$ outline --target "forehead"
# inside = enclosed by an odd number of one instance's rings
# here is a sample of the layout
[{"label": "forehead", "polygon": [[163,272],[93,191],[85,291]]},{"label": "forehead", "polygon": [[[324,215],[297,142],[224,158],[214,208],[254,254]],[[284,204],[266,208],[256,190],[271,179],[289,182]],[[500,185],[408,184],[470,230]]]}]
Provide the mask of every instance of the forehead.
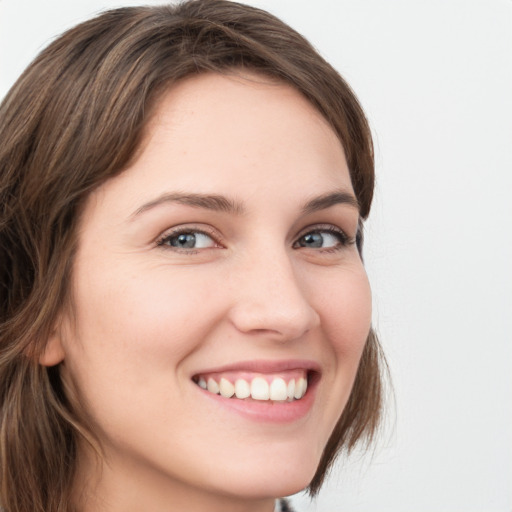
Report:
[{"label": "forehead", "polygon": [[111,181],[128,190],[134,200],[150,200],[152,196],[170,191],[224,194],[242,199],[254,196],[257,190],[267,189],[268,201],[272,199],[271,191],[276,193],[275,199],[283,199],[283,191],[290,197],[301,195],[300,201],[307,201],[308,196],[321,195],[332,189],[352,190],[343,148],[332,128],[325,119],[302,94],[289,85],[263,76],[252,74],[226,76],[212,73],[193,76],[182,81],[165,93],[159,101],[147,126],[145,136],[136,160],[127,170]]},{"label": "forehead", "polygon": [[185,79],[173,87],[161,98],[147,127],[143,151],[174,150],[182,155],[195,156],[199,146],[205,155],[223,152],[228,160],[230,154],[242,156],[246,165],[251,158],[255,161],[263,154],[269,158],[269,151],[277,159],[280,151],[282,156],[317,155],[322,153],[324,158],[345,159],[343,147],[331,126],[314,106],[298,91],[290,85],[265,76],[251,73],[224,75],[211,73],[198,75]]}]

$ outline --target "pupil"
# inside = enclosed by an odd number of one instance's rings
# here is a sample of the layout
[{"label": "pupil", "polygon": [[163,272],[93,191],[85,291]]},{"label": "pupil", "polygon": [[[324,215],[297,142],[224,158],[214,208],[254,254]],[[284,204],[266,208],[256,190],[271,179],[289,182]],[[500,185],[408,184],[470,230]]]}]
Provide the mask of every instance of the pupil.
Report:
[{"label": "pupil", "polygon": [[319,233],[311,233],[304,236],[304,245],[310,247],[322,247],[323,239],[322,235]]},{"label": "pupil", "polygon": [[196,238],[194,234],[180,234],[172,241],[171,245],[176,246],[174,247],[189,248],[194,248],[195,246]]}]

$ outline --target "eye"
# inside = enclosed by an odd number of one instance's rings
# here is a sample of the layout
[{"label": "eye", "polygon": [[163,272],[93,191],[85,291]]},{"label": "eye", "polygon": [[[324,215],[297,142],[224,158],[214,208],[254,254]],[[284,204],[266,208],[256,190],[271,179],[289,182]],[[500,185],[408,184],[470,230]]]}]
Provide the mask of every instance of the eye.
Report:
[{"label": "eye", "polygon": [[178,230],[167,234],[157,242],[157,246],[166,246],[178,249],[203,249],[217,246],[217,244],[209,234],[196,230],[189,229],[187,230]]},{"label": "eye", "polygon": [[329,227],[324,229],[320,228],[310,231],[300,236],[300,238],[295,242],[294,246],[295,248],[299,247],[315,249],[338,249],[353,243],[353,240],[344,233],[344,232],[333,227]]}]

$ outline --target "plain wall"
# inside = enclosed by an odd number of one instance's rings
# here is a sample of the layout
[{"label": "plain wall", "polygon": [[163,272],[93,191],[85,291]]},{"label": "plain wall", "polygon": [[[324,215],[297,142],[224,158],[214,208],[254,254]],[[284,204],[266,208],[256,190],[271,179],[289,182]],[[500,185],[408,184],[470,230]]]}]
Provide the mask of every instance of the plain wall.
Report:
[{"label": "plain wall", "polygon": [[[511,512],[512,506],[512,163],[512,2],[508,0],[255,0],[252,4],[270,10],[304,34],[352,85],[368,114],[375,137],[378,181],[374,209],[366,230],[366,263],[374,291],[375,323],[388,356],[395,390],[395,407],[390,407],[388,426],[374,452],[368,456],[358,454],[342,463],[314,503],[302,495],[294,499],[298,511],[397,512]],[[58,33],[104,8],[140,3],[103,0],[0,0],[0,98],[36,53]]]}]

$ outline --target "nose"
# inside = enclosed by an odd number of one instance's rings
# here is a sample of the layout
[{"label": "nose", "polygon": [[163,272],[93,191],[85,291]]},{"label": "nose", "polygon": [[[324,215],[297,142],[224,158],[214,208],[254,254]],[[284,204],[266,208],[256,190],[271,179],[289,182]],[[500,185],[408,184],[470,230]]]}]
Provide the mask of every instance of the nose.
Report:
[{"label": "nose", "polygon": [[284,251],[280,254],[275,254],[255,255],[246,262],[239,268],[233,283],[234,291],[234,303],[231,310],[231,321],[240,332],[263,335],[267,338],[282,342],[294,340],[299,338],[312,329],[319,325],[320,321],[319,315],[312,304],[304,282],[300,278],[300,274],[294,268],[289,256]]}]

